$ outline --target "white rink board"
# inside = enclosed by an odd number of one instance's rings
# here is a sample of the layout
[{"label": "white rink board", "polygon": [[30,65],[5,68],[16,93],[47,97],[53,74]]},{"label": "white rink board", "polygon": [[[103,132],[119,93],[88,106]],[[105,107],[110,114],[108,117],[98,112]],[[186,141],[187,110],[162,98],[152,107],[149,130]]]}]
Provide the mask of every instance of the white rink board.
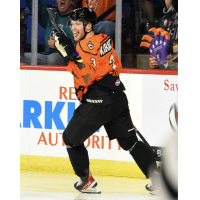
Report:
[{"label": "white rink board", "polygon": [[[62,136],[63,131],[62,127],[66,127],[69,119],[73,112],[73,108],[79,107],[79,101],[73,99],[76,99],[73,86],[73,77],[68,71],[51,71],[29,70],[20,70],[20,150],[20,154],[25,155],[53,156],[58,157],[68,157],[65,146],[63,145]],[[178,91],[163,91],[163,87],[167,88],[167,86],[162,82],[167,79],[169,80],[169,84],[178,82],[178,77],[169,75],[150,75],[128,74],[121,74],[120,77],[126,88],[126,92],[129,102],[130,110],[133,122],[138,129],[152,146],[163,146],[163,138],[168,136],[174,134],[169,123],[169,109],[172,103],[177,102]],[[85,142],[91,159],[98,159],[122,161],[133,161],[132,157],[128,153],[121,149],[120,150],[116,140],[109,142],[104,128],[102,127],[99,132],[97,132]],[[60,89],[62,86],[62,93],[65,87],[67,90],[66,94],[60,96]],[[49,113],[53,113],[52,117],[58,121],[54,123],[54,119],[50,120]]]},{"label": "white rink board", "polygon": [[169,114],[170,108],[174,103],[178,103],[178,76],[166,75],[157,75],[153,76],[147,75],[143,75],[143,97],[142,102],[143,100],[142,107],[142,127],[143,133],[146,133],[145,137],[151,146],[165,146],[165,145],[174,133],[169,122]]}]

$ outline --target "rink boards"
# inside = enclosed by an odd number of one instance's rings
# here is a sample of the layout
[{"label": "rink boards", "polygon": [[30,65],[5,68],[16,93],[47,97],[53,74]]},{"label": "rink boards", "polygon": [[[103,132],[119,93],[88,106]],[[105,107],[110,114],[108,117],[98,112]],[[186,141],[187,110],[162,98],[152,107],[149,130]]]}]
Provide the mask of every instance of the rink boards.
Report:
[{"label": "rink boards", "polygon": [[[62,140],[62,133],[73,115],[73,111],[81,104],[76,99],[72,75],[62,67],[32,66],[21,66],[20,75],[20,158],[21,171],[34,171],[56,173],[73,173],[66,149]],[[126,88],[125,92],[128,98],[131,116],[134,124],[146,139],[150,145],[154,147],[159,157],[164,155],[163,147],[165,147],[167,141],[174,133],[176,135],[178,115],[178,80],[177,71],[159,70],[131,70],[123,69],[120,78]],[[92,173],[98,175],[133,177],[144,177],[128,152],[121,149],[116,140],[110,141],[103,127],[84,142],[89,154]]]}]

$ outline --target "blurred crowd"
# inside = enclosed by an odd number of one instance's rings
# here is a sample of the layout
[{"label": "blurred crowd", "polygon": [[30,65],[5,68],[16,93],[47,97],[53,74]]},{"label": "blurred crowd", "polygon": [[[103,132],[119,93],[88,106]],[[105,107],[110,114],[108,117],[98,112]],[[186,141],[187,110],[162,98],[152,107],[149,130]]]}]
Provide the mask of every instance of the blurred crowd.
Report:
[{"label": "blurred crowd", "polygon": [[[122,18],[121,59],[123,68],[157,69],[178,70],[178,0],[122,0]],[[69,24],[69,15],[74,9],[82,7],[90,7],[97,13],[97,23],[94,28],[95,34],[101,33],[109,35],[113,40],[115,46],[115,18],[116,0],[38,0],[38,44],[37,65],[50,65],[63,66],[65,65],[61,56],[57,52],[54,43],[55,43],[54,36],[57,31],[51,20],[50,16],[52,13],[60,30],[70,38],[75,46],[76,46]],[[143,36],[153,27],[157,28],[161,28],[167,31],[170,35],[170,44],[168,50],[168,55],[165,63],[159,66],[156,60],[156,58],[151,55],[147,47],[139,47]],[[31,31],[32,9],[32,0],[20,0],[20,63],[31,64]]]}]

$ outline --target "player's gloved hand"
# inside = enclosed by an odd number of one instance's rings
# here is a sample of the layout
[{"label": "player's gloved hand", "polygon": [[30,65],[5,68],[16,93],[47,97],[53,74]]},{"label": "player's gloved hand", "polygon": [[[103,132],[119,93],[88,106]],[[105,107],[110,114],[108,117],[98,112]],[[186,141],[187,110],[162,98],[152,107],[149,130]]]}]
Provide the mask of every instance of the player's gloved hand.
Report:
[{"label": "player's gloved hand", "polygon": [[55,44],[56,48],[64,59],[65,64],[68,65],[69,61],[75,61],[81,58],[79,57],[78,59],[77,56],[79,55],[74,46],[71,40],[64,35],[65,34],[60,33],[56,33],[55,36],[55,40],[56,40]]},{"label": "player's gloved hand", "polygon": [[157,28],[151,28],[149,31],[149,33],[152,33],[152,31],[154,35],[150,34],[151,35],[144,35],[141,42],[140,46],[143,46],[149,48],[149,50],[152,56],[155,57],[157,62],[158,62],[158,66],[160,66],[160,64],[164,64],[167,56],[167,50],[169,46],[170,40],[170,36],[168,32],[160,28],[156,29]]}]

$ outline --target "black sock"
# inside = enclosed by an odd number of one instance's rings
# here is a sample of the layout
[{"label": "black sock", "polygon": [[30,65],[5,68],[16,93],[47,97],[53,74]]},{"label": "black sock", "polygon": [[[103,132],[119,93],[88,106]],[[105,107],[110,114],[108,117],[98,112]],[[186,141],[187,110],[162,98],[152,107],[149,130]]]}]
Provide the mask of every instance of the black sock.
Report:
[{"label": "black sock", "polygon": [[84,171],[88,166],[89,168],[89,159],[87,150],[84,145],[83,143],[82,145],[78,146],[74,146],[71,148],[67,148],[67,149],[71,163],[76,175],[80,177],[84,176],[85,175]]}]

